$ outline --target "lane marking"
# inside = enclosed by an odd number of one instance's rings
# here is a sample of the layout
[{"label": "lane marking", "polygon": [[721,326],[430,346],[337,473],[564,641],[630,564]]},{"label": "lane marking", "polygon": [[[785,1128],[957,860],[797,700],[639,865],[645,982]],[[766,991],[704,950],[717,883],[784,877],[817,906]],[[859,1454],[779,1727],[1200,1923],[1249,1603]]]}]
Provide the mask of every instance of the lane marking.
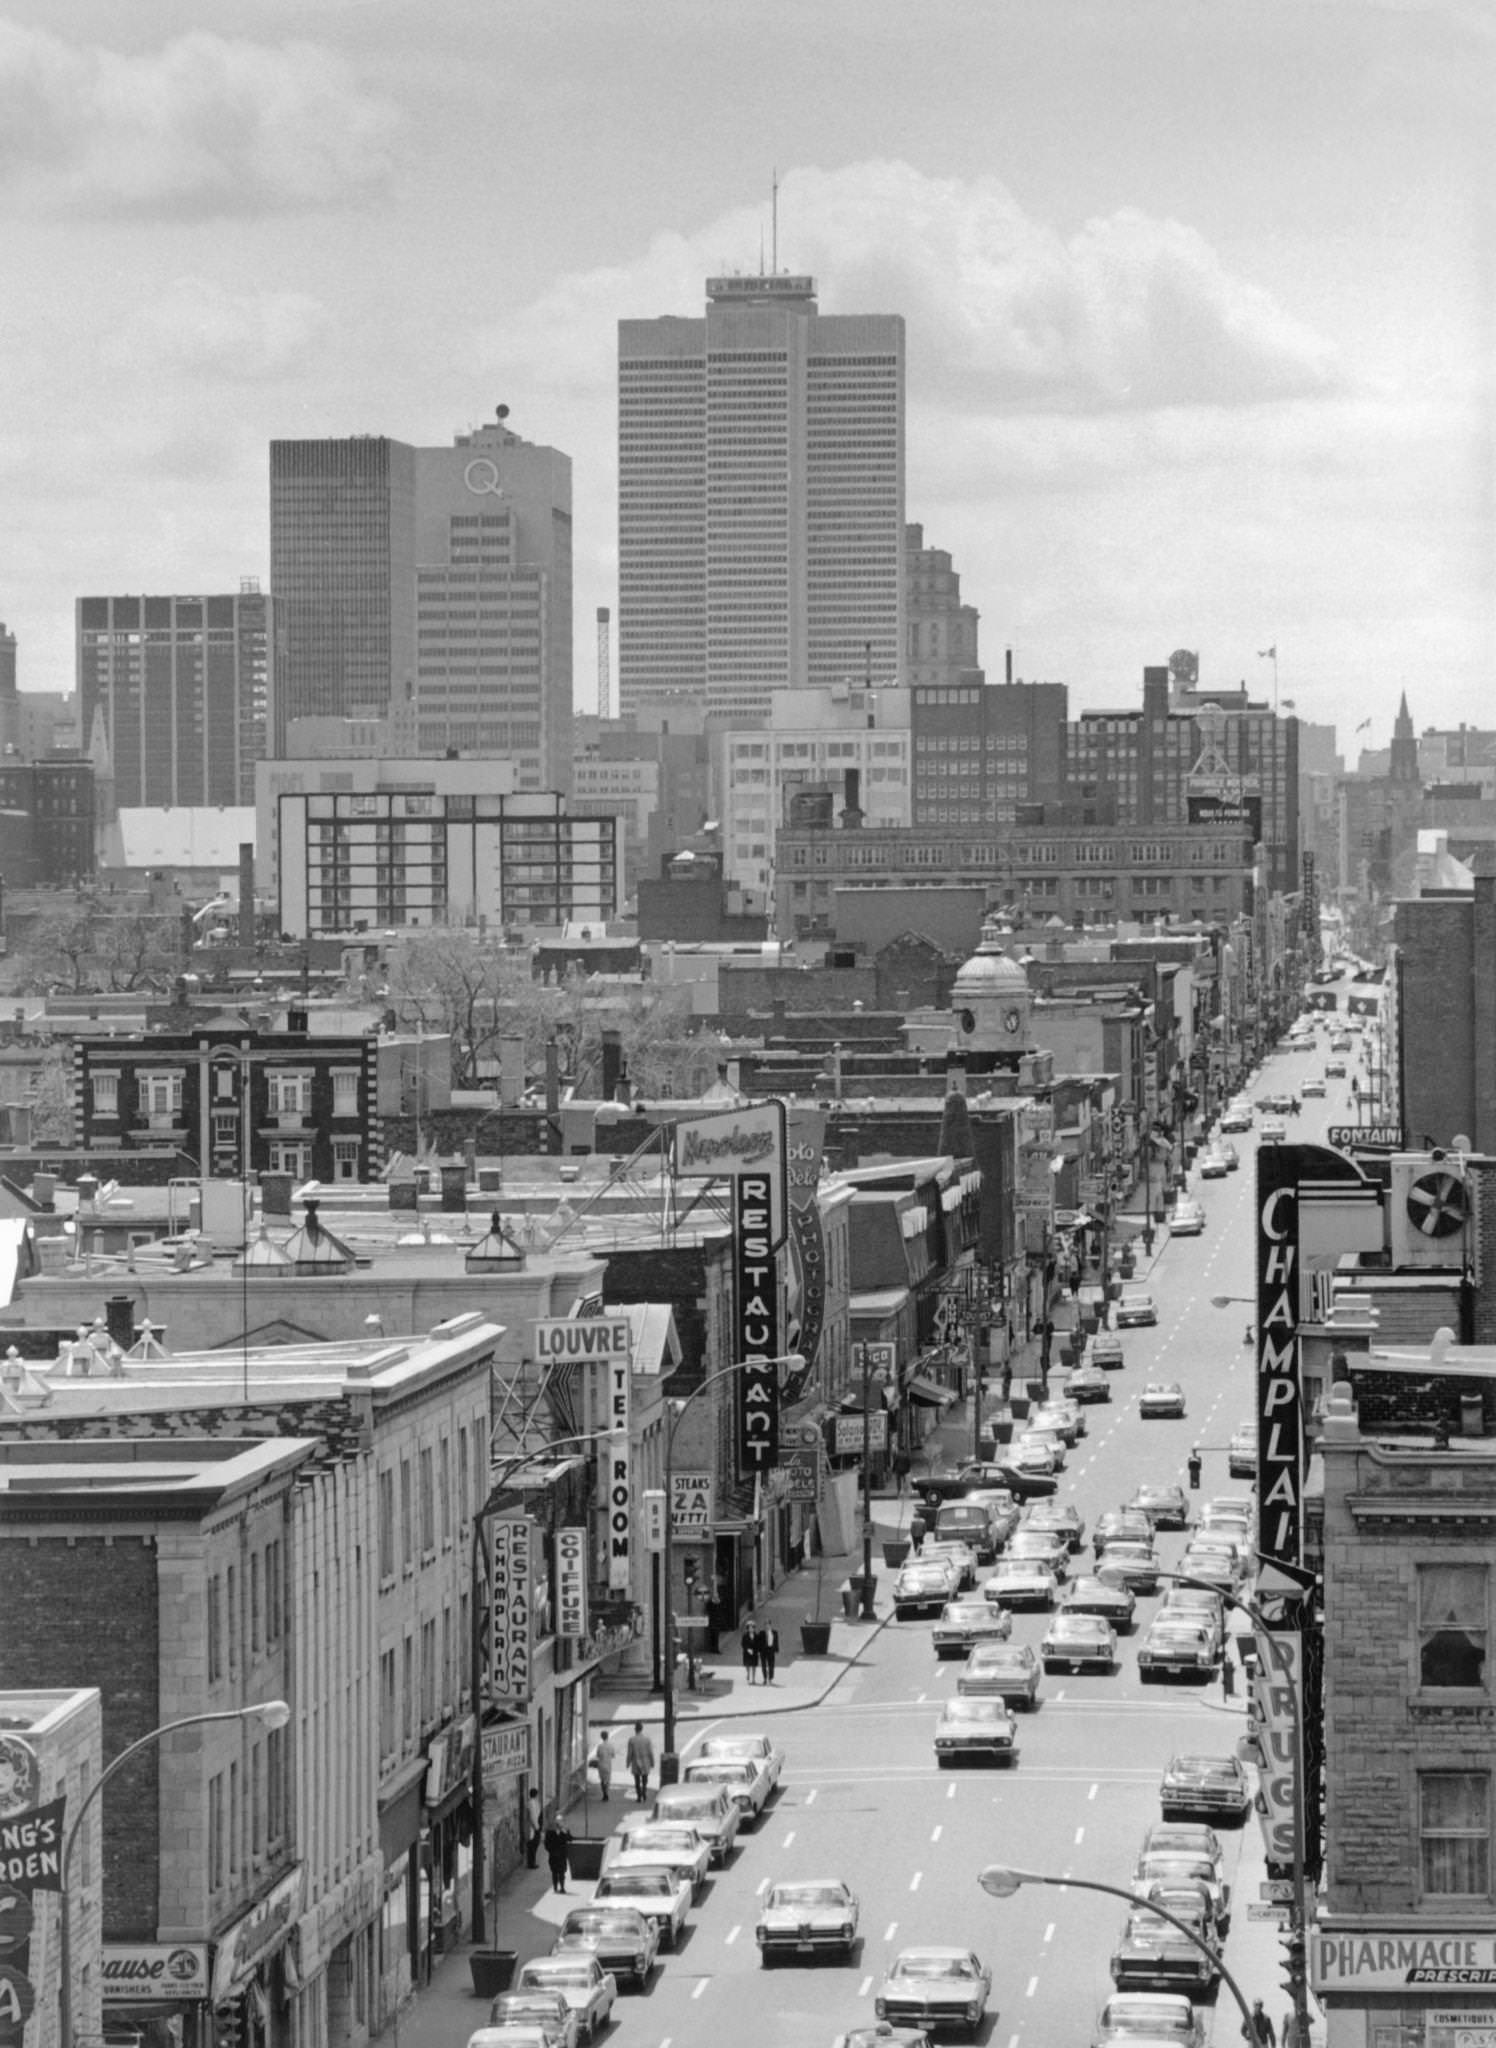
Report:
[{"label": "lane marking", "polygon": [[785,1837],[782,1846],[787,1849],[791,1846],[795,1837],[795,1830],[790,1830]]},{"label": "lane marking", "polygon": [[728,1946],[735,1942],[741,1930],[741,1924],[733,1926],[728,1932],[725,1937],[725,1942]]},{"label": "lane marking", "polygon": [[947,1798],[953,1800],[956,1795],[956,1785],[954,1781],[947,1787]]},{"label": "lane marking", "polygon": [[921,1883],[922,1875],[921,1871],[917,1871],[911,1876],[910,1887],[911,1892],[918,1890]]},{"label": "lane marking", "polygon": [[1042,1940],[1047,1945],[1052,1939],[1056,1930],[1056,1923],[1050,1923],[1046,1928]]},{"label": "lane marking", "polygon": [[[892,1942],[898,1925],[897,1921],[890,1922],[884,1936],[885,1942]],[[870,1978],[866,1982],[871,1983]],[[867,1989],[865,1984],[864,1991]]]},{"label": "lane marking", "polygon": [[762,1896],[767,1889],[771,1881],[766,1875],[760,1881],[756,1889],[756,1896]]},{"label": "lane marking", "polygon": [[871,1990],[873,1979],[871,1975],[866,1975],[860,1984],[858,1994],[859,1998],[866,1998]]},{"label": "lane marking", "polygon": [[1074,1841],[1077,1846],[1083,1841],[1085,1831],[1083,1826],[1076,1829]]},{"label": "lane marking", "polygon": [[805,1800],[806,1805],[810,1805],[814,1803],[818,1795],[818,1788],[813,1787],[807,1792]]},{"label": "lane marking", "polygon": [[1088,1800],[1093,1801],[1096,1799],[1099,1789],[1099,1783],[1092,1783],[1088,1792]]},{"label": "lane marking", "polygon": [[704,1977],[699,1979],[691,1995],[693,1999],[698,1999],[704,1994],[710,1980]]},{"label": "lane marking", "polygon": [[1026,1997],[1031,1998],[1035,1995],[1038,1983],[1038,1977],[1034,1976],[1029,1979],[1025,1994]]},{"label": "lane marking", "polygon": [[931,1839],[932,1844],[938,1842],[943,1831],[942,1824],[936,1824],[932,1830]]}]

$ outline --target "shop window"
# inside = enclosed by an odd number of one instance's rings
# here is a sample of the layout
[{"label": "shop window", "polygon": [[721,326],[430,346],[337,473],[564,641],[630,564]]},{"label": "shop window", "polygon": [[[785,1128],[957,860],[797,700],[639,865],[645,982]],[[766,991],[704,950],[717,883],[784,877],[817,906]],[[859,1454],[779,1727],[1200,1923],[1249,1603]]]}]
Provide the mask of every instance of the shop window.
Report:
[{"label": "shop window", "polygon": [[1426,1896],[1486,1898],[1490,1890],[1489,1817],[1489,1776],[1487,1772],[1421,1772],[1419,1782],[1421,1888]]},{"label": "shop window", "polygon": [[1419,1641],[1419,1680],[1426,1689],[1479,1688],[1483,1685],[1487,1638],[1488,1570],[1481,1564],[1419,1565],[1418,1570]]}]

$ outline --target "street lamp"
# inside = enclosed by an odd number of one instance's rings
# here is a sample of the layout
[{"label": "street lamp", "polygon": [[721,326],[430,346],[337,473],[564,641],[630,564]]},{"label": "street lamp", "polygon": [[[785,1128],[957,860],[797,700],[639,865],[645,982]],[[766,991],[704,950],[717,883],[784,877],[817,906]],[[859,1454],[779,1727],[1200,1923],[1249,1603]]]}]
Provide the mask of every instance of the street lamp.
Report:
[{"label": "street lamp", "polygon": [[180,1717],[150,1731],[126,1747],[115,1757],[85,1794],[68,1829],[62,1853],[60,1885],[59,1954],[60,1967],[59,2010],[61,2048],[72,2048],[71,1918],[70,1863],[84,1820],[113,1777],[136,1755],[182,1729],[201,1725],[258,1719],[268,1731],[280,1730],[288,1724],[292,1710],[284,1700],[277,1699],[230,1709],[208,1711]]},{"label": "street lamp", "polygon": [[994,1898],[1011,1898],[1024,1884],[1036,1884],[1063,1889],[1083,1889],[1119,1898],[1131,1906],[1141,1906],[1172,1923],[1217,1967],[1242,2012],[1245,2037],[1250,2044],[1259,2038],[1252,2012],[1239,1985],[1218,1950],[1205,1940],[1188,1922],[1146,1894],[1096,1880],[1057,1876],[994,1863],[980,1871],[977,1882]]},{"label": "street lamp", "polygon": [[673,1595],[673,1479],[675,1430],[692,1402],[708,1388],[746,1370],[760,1370],[768,1364],[791,1374],[804,1370],[805,1360],[800,1354],[785,1354],[767,1358],[754,1358],[727,1363],[706,1374],[698,1384],[678,1400],[667,1399],[664,1471],[665,1508],[662,1568],[664,1616],[662,1665],[663,1715],[661,1784],[675,1781],[665,1775],[679,1767],[675,1749],[676,1704],[675,1669],[675,1621]]},{"label": "street lamp", "polygon": [[505,1461],[473,1519],[470,1573],[470,1693],[474,1723],[474,1737],[470,1797],[473,1813],[472,1889],[470,1918],[473,1943],[480,1946],[486,1942],[484,1899],[486,1852],[482,1747],[483,1667],[482,1580],[481,1576],[483,1533],[487,1519],[495,1512],[514,1477],[525,1467],[604,1438],[610,1432],[598,1431],[559,1438],[516,1454]]},{"label": "street lamp", "polygon": [[1293,1849],[1291,1865],[1290,1944],[1290,1991],[1294,2009],[1295,2048],[1307,2048],[1310,2041],[1307,1978],[1304,1965],[1308,1920],[1308,1906],[1306,1874],[1307,1830],[1304,1776],[1304,1719],[1302,1690],[1287,1646],[1271,1627],[1257,1605],[1210,1582],[1184,1573],[1161,1573],[1160,1580],[1214,1591],[1228,1607],[1249,1617],[1260,1641],[1265,1640],[1292,1703],[1293,1739],[1291,1786]]}]

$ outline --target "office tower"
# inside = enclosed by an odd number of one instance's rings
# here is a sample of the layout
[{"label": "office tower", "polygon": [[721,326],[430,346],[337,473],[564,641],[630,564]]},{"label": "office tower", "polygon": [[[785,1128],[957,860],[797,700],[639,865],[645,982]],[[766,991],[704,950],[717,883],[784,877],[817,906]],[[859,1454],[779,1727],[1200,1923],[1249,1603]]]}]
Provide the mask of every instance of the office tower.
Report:
[{"label": "office tower", "polygon": [[281,638],[274,752],[285,754],[291,719],[310,716],[379,720],[403,706],[414,711],[419,751],[502,755],[514,759],[520,790],[567,789],[571,764],[572,644],[571,465],[564,453],[526,442],[503,425],[504,407],[495,423],[457,437],[451,448],[418,448],[381,438],[271,444],[271,556]]},{"label": "office tower", "polygon": [[0,620],[0,756],[14,758],[20,752],[20,720],[18,700],[18,653],[16,636]]},{"label": "office tower", "polygon": [[255,764],[265,751],[268,698],[273,688],[273,606],[254,579],[246,578],[237,592],[201,595],[89,596],[76,603],[76,670],[80,728],[87,744],[100,718],[112,772],[113,800],[117,807],[180,805],[232,806],[253,802]]},{"label": "office tower", "polygon": [[708,279],[705,317],[625,320],[619,326],[619,691],[623,711],[662,689],[700,692],[708,709],[741,724],[761,717],[779,689],[897,683],[903,659],[904,324],[897,315],[821,315],[813,277],[778,275]]}]

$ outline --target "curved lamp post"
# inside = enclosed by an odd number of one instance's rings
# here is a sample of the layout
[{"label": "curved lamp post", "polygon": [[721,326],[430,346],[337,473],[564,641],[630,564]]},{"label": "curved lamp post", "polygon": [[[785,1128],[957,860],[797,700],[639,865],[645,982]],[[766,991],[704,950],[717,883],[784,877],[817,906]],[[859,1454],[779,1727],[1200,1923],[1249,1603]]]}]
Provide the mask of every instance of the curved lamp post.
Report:
[{"label": "curved lamp post", "polygon": [[1217,1967],[1242,2012],[1246,2040],[1257,2040],[1257,2029],[1247,2000],[1218,1950],[1200,1936],[1188,1922],[1145,1894],[1096,1880],[1057,1876],[995,1863],[984,1868],[978,1875],[978,1882],[992,1897],[1009,1898],[1027,1883],[1063,1889],[1081,1889],[1117,1897],[1131,1906],[1143,1907],[1170,1922]]},{"label": "curved lamp post", "polygon": [[67,1831],[62,1852],[61,1869],[59,1937],[60,1984],[59,1989],[60,2048],[73,2048],[71,1962],[71,1895],[69,1883],[70,1862],[81,1828],[95,1802],[118,1772],[145,1749],[159,1744],[165,1737],[187,1728],[216,1723],[258,1720],[270,1731],[286,1727],[292,1711],[285,1701],[277,1699],[232,1709],[210,1711],[180,1717],[152,1730],[129,1745],[114,1758],[85,1794]]},{"label": "curved lamp post", "polygon": [[609,1433],[598,1431],[555,1439],[512,1456],[498,1468],[498,1474],[473,1518],[470,1577],[470,1693],[474,1723],[474,1739],[470,1798],[473,1811],[473,1838],[471,1907],[470,1914],[472,1941],[479,1946],[486,1942],[484,1900],[486,1856],[482,1751],[483,1684],[482,1680],[483,1630],[481,1615],[481,1576],[483,1531],[489,1517],[495,1512],[514,1477],[526,1467],[542,1461],[554,1461],[555,1455],[600,1441]]},{"label": "curved lamp post", "polygon": [[1291,1972],[1296,2042],[1303,2048],[1310,2042],[1307,1979],[1302,1965],[1308,1926],[1308,1906],[1306,1872],[1307,1828],[1304,1775],[1304,1722],[1302,1694],[1292,1659],[1282,1638],[1270,1628],[1259,1607],[1236,1594],[1226,1592],[1211,1582],[1182,1573],[1160,1573],[1160,1580],[1214,1591],[1229,1608],[1246,1615],[1255,1627],[1259,1641],[1266,1640],[1282,1683],[1291,1697],[1293,1714],[1293,1753],[1291,1777],[1293,1848],[1291,1871],[1290,1935],[1294,1960]]}]

